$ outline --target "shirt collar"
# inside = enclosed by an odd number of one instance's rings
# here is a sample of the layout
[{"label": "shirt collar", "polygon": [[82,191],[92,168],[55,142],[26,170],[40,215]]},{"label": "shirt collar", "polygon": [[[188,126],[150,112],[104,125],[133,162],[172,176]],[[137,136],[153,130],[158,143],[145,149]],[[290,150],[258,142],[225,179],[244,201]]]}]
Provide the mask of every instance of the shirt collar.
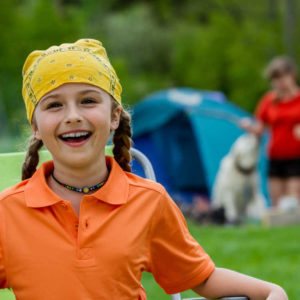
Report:
[{"label": "shirt collar", "polygon": [[[91,195],[85,195],[82,197],[92,197],[104,202],[114,205],[120,205],[127,202],[129,189],[129,183],[125,172],[121,168],[112,156],[106,156],[106,163],[110,171],[109,176],[104,186]],[[62,201],[64,201],[50,189],[46,181],[47,176],[51,173],[54,167],[53,165],[53,161],[48,161],[43,163],[30,179],[25,187],[25,201],[28,207],[36,208],[50,206]]]}]

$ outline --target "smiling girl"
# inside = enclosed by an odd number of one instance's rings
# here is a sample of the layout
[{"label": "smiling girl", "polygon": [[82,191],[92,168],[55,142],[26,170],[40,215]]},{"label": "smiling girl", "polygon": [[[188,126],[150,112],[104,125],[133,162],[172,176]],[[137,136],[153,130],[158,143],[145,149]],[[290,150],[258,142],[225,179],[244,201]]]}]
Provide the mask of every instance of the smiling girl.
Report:
[{"label": "smiling girl", "polygon": [[[245,295],[253,299],[286,300],[287,296],[279,286],[228,270],[215,267],[211,259],[189,233],[184,218],[175,204],[160,184],[139,177],[131,173],[129,151],[131,144],[130,117],[121,104],[121,86],[101,43],[95,40],[85,39],[74,43],[51,47],[44,51],[34,51],[28,56],[23,69],[23,96],[33,135],[22,171],[24,181],[0,194],[0,288],[11,287],[19,300],[41,300],[146,299],[146,294],[140,283],[142,271],[151,272],[162,288],[168,293],[175,293],[190,289],[204,296],[214,298],[224,296]],[[38,151],[44,145],[50,152],[54,160],[43,163],[37,171]],[[113,132],[114,157],[105,156],[105,146]]]}]

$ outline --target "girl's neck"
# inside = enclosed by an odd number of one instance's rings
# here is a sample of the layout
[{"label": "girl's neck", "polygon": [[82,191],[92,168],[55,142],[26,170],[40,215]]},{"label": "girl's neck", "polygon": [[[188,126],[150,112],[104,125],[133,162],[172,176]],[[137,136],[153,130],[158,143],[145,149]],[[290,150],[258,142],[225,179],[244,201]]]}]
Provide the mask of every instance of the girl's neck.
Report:
[{"label": "girl's neck", "polygon": [[[105,157],[96,163],[92,165],[87,168],[70,168],[66,166],[63,166],[56,162],[54,162],[54,171],[55,177],[65,184],[75,187],[81,188],[87,186],[89,187],[97,184],[107,179],[108,175],[108,169],[106,165]],[[84,194],[74,191],[69,190],[58,183],[54,180],[52,176],[48,176],[47,181],[49,187],[61,198],[67,201],[69,201],[76,215],[79,217],[81,200]],[[95,191],[87,193],[91,194]]]},{"label": "girl's neck", "polygon": [[105,155],[102,158],[89,165],[76,168],[67,165],[63,165],[56,161],[54,161],[54,174],[57,179],[62,182],[71,186],[80,188],[86,186],[93,186],[106,179],[108,175],[108,169],[106,164]]},{"label": "girl's neck", "polygon": [[296,85],[294,86],[293,86],[285,90],[279,91],[277,91],[278,96],[283,100],[287,101],[294,97],[298,94],[300,90],[298,86]]}]

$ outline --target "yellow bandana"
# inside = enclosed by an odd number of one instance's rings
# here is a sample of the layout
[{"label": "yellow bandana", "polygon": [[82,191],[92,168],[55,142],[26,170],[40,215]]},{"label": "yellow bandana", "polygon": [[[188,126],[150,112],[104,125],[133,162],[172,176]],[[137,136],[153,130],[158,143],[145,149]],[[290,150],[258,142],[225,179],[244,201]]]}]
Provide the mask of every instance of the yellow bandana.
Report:
[{"label": "yellow bandana", "polygon": [[33,112],[40,99],[46,94],[65,83],[87,83],[101,88],[111,95],[117,102],[121,104],[121,93],[122,89],[115,71],[110,63],[105,50],[101,42],[91,39],[82,39],[72,44],[63,44],[59,46],[53,46],[44,51],[40,50],[34,51],[28,56],[23,67],[23,86],[22,93],[27,112],[27,118],[31,124]]}]

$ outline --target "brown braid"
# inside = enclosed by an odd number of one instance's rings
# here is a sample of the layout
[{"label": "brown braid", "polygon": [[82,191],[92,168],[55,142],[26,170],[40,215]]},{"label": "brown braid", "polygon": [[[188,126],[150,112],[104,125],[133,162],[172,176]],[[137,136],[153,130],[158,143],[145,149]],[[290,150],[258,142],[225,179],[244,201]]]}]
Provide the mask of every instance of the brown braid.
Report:
[{"label": "brown braid", "polygon": [[25,160],[22,167],[22,180],[28,179],[29,178],[35,173],[37,165],[38,165],[39,161],[39,156],[38,151],[43,145],[43,141],[36,139],[33,135],[30,140],[28,149],[26,155]]},{"label": "brown braid", "polygon": [[[123,109],[122,109],[119,126],[115,131],[112,139],[114,146],[113,151],[114,157],[124,171],[131,172],[131,168],[130,163],[131,159],[131,155],[129,151],[132,144],[131,135],[132,137],[132,132],[130,122],[131,124],[131,118],[130,114]],[[114,110],[116,107],[116,101],[113,100],[114,105],[113,103],[112,109]]]}]

